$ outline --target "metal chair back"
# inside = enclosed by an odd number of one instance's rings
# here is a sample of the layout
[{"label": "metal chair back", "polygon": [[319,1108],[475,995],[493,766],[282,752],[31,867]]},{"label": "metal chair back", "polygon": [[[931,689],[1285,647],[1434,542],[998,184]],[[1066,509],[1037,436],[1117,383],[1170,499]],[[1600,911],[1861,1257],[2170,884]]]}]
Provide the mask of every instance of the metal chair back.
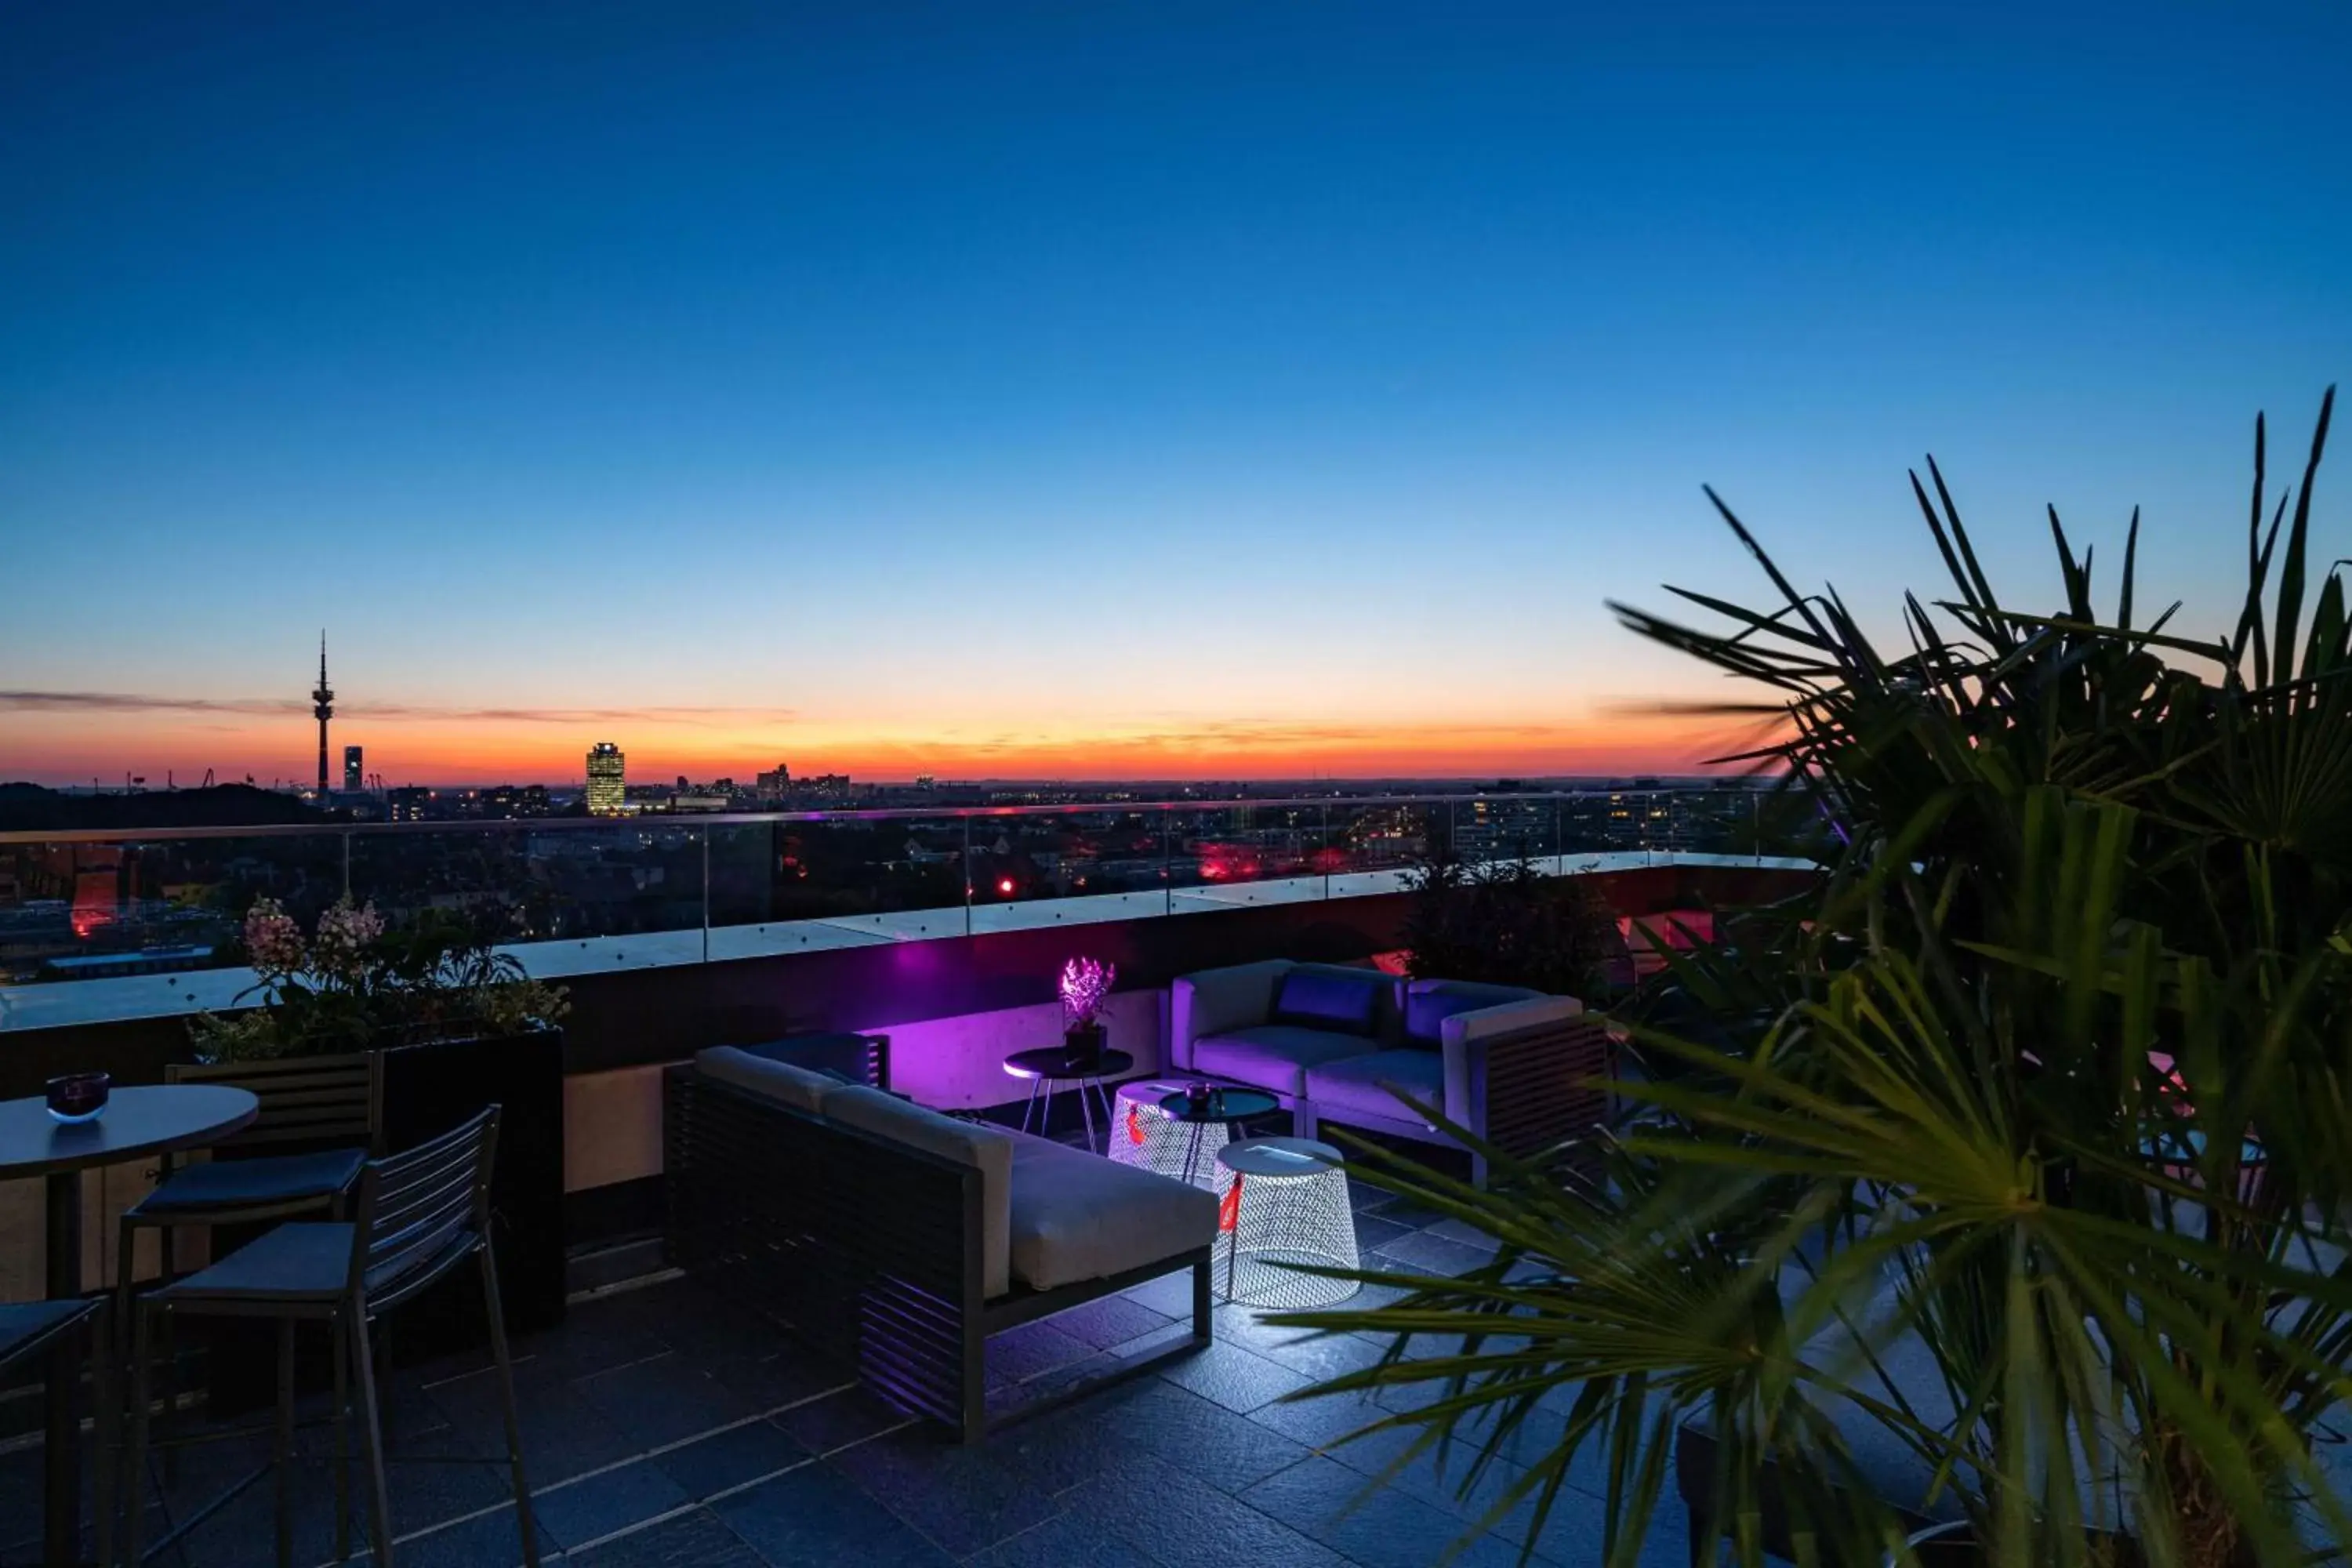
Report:
[{"label": "metal chair back", "polygon": [[[490,1186],[500,1108],[494,1103],[450,1131],[399,1154],[370,1161],[362,1171],[354,1216],[351,1287],[357,1293],[380,1286],[404,1297],[431,1282],[473,1252],[488,1235]],[[469,1236],[473,1245],[456,1245]],[[390,1304],[379,1298],[371,1306]]]},{"label": "metal chair back", "polygon": [[223,1149],[262,1151],[275,1144],[362,1144],[373,1152],[381,1148],[381,1053],[364,1052],[332,1057],[202,1065],[172,1065],[165,1068],[165,1082],[216,1084],[246,1089],[261,1102],[256,1121],[216,1146]]}]

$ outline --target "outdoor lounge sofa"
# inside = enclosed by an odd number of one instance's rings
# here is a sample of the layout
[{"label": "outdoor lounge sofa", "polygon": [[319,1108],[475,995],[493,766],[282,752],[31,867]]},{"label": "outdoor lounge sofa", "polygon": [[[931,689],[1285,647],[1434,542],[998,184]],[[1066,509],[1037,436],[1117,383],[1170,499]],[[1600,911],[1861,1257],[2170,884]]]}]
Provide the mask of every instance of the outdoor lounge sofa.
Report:
[{"label": "outdoor lounge sofa", "polygon": [[[1312,1138],[1324,1121],[1442,1144],[1452,1140],[1397,1097],[1401,1092],[1507,1152],[1529,1155],[1580,1135],[1607,1119],[1607,1097],[1590,1081],[1609,1076],[1612,1045],[1603,1025],[1584,1016],[1581,1002],[1524,988],[1433,979],[1403,980],[1375,970],[1274,960],[1195,973],[1173,982],[1169,1058],[1173,1071],[1265,1089],[1292,1110],[1297,1135]],[[1473,1178],[1484,1184],[1486,1163],[1474,1155]]]},{"label": "outdoor lounge sofa", "polygon": [[[732,1295],[850,1367],[884,1400],[954,1426],[967,1443],[980,1441],[996,1420],[1034,1410],[1206,1343],[1210,1338],[1210,1256],[1218,1223],[1216,1197],[1198,1188],[1039,1138],[944,1115],[887,1092],[768,1056],[719,1047],[665,1074],[665,1141],[670,1261]],[[993,1334],[1186,1268],[1192,1271],[1192,1334],[1020,1408],[992,1414],[987,1402],[983,1344]]]}]

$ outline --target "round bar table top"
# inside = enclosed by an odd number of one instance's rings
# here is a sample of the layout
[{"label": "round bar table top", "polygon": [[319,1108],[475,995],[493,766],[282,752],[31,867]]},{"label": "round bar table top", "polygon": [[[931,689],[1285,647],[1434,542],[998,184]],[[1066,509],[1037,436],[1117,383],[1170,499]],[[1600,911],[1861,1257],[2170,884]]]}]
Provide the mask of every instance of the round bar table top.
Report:
[{"label": "round bar table top", "polygon": [[43,1096],[0,1101],[0,1179],[57,1174],[214,1143],[250,1124],[258,1116],[258,1100],[248,1090],[220,1085],[184,1084],[124,1087],[113,1089],[101,1113],[89,1122],[60,1123],[50,1115]]}]

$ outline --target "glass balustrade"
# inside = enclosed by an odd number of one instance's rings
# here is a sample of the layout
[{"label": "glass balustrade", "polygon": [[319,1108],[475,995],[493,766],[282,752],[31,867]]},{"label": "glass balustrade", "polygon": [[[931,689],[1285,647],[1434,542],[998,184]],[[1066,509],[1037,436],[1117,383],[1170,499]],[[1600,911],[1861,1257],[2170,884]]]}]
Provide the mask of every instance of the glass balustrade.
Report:
[{"label": "glass balustrade", "polygon": [[272,898],[305,926],[346,895],[395,923],[431,917],[468,920],[541,977],[549,977],[1397,893],[1415,885],[1416,868],[1450,859],[1469,867],[1526,860],[1548,874],[1593,873],[1657,864],[1795,864],[1823,831],[1801,806],[1742,787],[1318,796],[1290,799],[484,821],[0,836],[0,1030],[230,1005],[251,985],[241,927],[255,900]]}]

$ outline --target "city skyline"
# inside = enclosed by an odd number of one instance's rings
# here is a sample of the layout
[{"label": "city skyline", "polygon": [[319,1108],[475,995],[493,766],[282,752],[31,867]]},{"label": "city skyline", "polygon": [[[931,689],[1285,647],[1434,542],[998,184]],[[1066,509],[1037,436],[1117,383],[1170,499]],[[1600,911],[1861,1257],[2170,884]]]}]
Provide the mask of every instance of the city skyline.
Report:
[{"label": "city skyline", "polygon": [[[2256,410],[2294,431],[2352,363],[2352,186],[2332,148],[2352,142],[2352,110],[2330,73],[2352,50],[2352,12],[2298,0],[2230,8],[1829,4],[1773,13],[1693,1],[1652,8],[1126,7],[903,17],[711,5],[676,18],[633,6],[421,5],[376,22],[268,7],[226,25],[192,7],[40,8],[16,18],[0,71],[0,201],[37,243],[0,250],[0,519],[19,594],[0,626],[0,780],[312,779],[320,768],[303,668],[321,620],[334,639],[334,732],[390,784],[577,780],[587,746],[612,738],[648,778],[793,768],[883,779],[1445,777],[1684,773],[1744,736],[1665,710],[1730,694],[1706,672],[1617,628],[1606,601],[1666,607],[1665,582],[1746,602],[1767,589],[1699,490],[1712,482],[1804,586],[1830,583],[1897,647],[1899,595],[1941,579],[1905,475],[1935,452],[1994,577],[2042,609],[2057,602],[2044,502],[2110,566],[2137,504],[2143,601],[2187,601],[2176,630],[2226,630]],[[2347,555],[2324,485],[2315,550]]]}]

